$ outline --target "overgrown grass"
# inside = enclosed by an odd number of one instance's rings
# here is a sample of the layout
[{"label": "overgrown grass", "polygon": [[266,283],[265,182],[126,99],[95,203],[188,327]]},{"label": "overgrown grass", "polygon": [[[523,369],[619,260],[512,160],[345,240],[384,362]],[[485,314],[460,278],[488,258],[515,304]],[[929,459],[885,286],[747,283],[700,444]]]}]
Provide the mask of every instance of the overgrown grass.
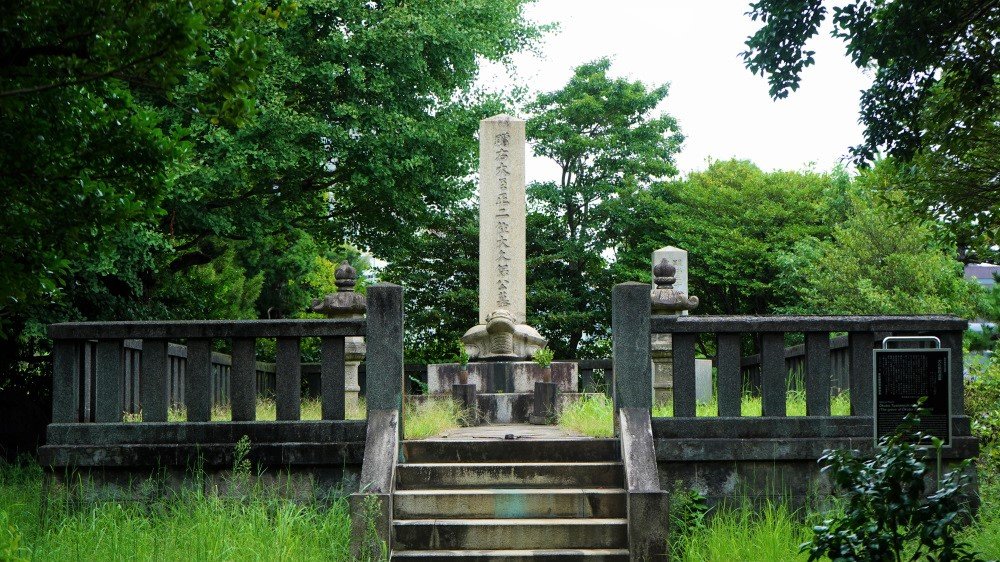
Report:
[{"label": "overgrown grass", "polygon": [[[304,398],[301,403],[301,420],[322,420],[322,404],[320,398]],[[271,421],[276,420],[276,402],[271,398],[258,398],[256,405],[256,419],[260,421]],[[231,421],[231,410],[228,404],[213,405],[211,417],[211,421]],[[347,408],[345,414],[346,419],[351,420],[366,419],[366,410],[365,401],[361,397],[357,406]],[[187,420],[186,408],[182,406],[174,406],[168,412],[168,422],[182,422]],[[142,422],[142,412],[135,414],[124,413],[123,422]]]},{"label": "overgrown grass", "polygon": [[[604,393],[584,397],[567,405],[560,414],[559,423],[563,427],[594,437],[610,437],[613,433],[612,417],[613,403]],[[789,391],[786,406],[788,416],[806,416],[805,393],[797,391]],[[761,398],[747,394],[743,396],[741,410],[742,416],[762,416]],[[831,414],[837,416],[850,414],[850,398],[846,392],[831,398]],[[696,407],[696,415],[700,417],[713,417],[718,415],[718,404],[714,396],[711,402],[703,403],[699,402]],[[651,416],[656,417],[673,417],[673,406],[670,401],[653,406]]]},{"label": "overgrown grass", "polygon": [[[792,417],[806,415],[806,398],[805,391],[789,390],[786,395],[786,415]],[[741,415],[749,417],[762,416],[762,397],[744,393],[741,404]],[[837,395],[831,396],[831,416],[846,416],[850,414],[850,399],[849,392],[844,392]],[[698,402],[696,406],[696,417],[713,417],[718,416],[718,405],[717,396],[713,395],[712,401],[706,402]],[[655,405],[652,411],[652,417],[673,417],[673,404],[669,401]]]},{"label": "overgrown grass", "polygon": [[408,401],[405,407],[403,421],[405,439],[421,439],[438,435],[448,430],[460,427],[467,413],[451,398],[429,398],[421,401]]},{"label": "overgrown grass", "polygon": [[613,437],[613,405],[611,399],[603,394],[582,396],[579,400],[566,404],[559,416],[558,422],[560,426],[593,437]]},{"label": "overgrown grass", "polygon": [[811,533],[810,527],[799,519],[783,504],[773,504],[769,502],[754,510],[748,507],[722,510],[711,517],[708,524],[698,529],[693,529],[672,541],[672,551],[674,559],[693,561],[727,561],[744,560],[777,561],[807,560],[808,556],[799,554],[799,545],[809,540]]},{"label": "overgrown grass", "polygon": [[192,486],[149,502],[89,499],[98,495],[88,493],[86,483],[76,483],[71,490],[51,488],[43,491],[41,469],[32,461],[0,466],[0,560],[349,560],[350,519],[347,497],[337,496],[323,502],[301,502],[284,498],[280,492],[253,485],[237,497],[227,497],[215,492],[207,493]]},{"label": "overgrown grass", "polygon": [[[799,553],[800,545],[812,539],[812,525],[822,522],[824,516],[818,513],[806,514],[794,513],[782,504],[765,503],[761,506],[719,510],[708,518],[706,523],[695,528],[675,530],[671,542],[673,559],[689,561],[719,561],[746,560],[805,561],[809,556]],[[986,482],[980,489],[982,504],[976,519],[961,534],[960,539],[968,544],[983,560],[1000,560],[1000,490],[995,475],[987,475]]]}]

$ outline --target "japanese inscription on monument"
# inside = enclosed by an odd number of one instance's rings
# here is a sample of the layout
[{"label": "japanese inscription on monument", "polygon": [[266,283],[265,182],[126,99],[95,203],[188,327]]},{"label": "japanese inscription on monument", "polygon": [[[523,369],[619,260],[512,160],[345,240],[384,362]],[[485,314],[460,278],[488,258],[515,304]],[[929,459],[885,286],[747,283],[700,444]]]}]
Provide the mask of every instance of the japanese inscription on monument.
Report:
[{"label": "japanese inscription on monument", "polygon": [[524,121],[508,116],[500,115],[482,121],[480,127],[480,229],[480,292],[479,321],[484,323],[488,315],[497,310],[505,310],[511,313],[518,323],[525,322],[525,213],[524,168],[525,150]]},{"label": "japanese inscription on monument", "polygon": [[496,177],[498,192],[495,218],[496,224],[497,265],[496,278],[496,307],[503,309],[510,307],[509,291],[510,285],[510,213],[509,182],[510,170],[507,164],[510,157],[509,149],[510,139],[510,131],[504,131],[495,135],[494,142],[496,149],[494,154]]},{"label": "japanese inscription on monument", "polygon": [[525,359],[547,343],[536,330],[526,324],[525,155],[525,121],[505,114],[481,120],[479,134],[480,147],[479,230],[479,306],[478,323],[463,335],[462,339],[470,358]]},{"label": "japanese inscription on monument", "polygon": [[919,430],[950,444],[951,435],[950,398],[950,349],[878,349],[874,351],[875,419],[875,439],[892,434],[907,414],[915,411],[915,405],[921,398],[926,399],[922,407],[928,411],[920,415]]}]

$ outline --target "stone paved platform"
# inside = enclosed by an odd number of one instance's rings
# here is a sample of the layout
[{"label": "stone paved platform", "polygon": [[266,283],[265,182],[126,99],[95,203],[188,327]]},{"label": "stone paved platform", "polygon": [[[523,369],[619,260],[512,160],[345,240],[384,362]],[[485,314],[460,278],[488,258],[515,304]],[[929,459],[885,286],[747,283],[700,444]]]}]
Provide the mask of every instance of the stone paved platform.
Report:
[{"label": "stone paved platform", "polygon": [[443,439],[466,440],[474,439],[495,440],[505,440],[509,434],[516,440],[531,439],[593,439],[590,437],[553,425],[542,426],[525,424],[504,424],[502,425],[484,425],[473,427],[465,427],[451,430],[430,439]]}]

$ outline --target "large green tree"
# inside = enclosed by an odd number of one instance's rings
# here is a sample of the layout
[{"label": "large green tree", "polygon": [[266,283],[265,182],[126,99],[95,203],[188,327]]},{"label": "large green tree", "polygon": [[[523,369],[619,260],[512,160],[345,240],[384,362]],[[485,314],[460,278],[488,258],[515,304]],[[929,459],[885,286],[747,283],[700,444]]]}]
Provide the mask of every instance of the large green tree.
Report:
[{"label": "large green tree", "polygon": [[[168,213],[161,225],[171,231],[175,253],[172,270],[221,256],[231,241],[258,241],[243,247],[267,247],[273,253],[297,255],[305,236],[329,248],[346,242],[393,263],[412,245],[411,240],[434,222],[441,211],[472,196],[467,176],[472,172],[476,155],[475,133],[479,119],[497,107],[495,98],[471,92],[481,59],[500,60],[531,43],[542,30],[523,18],[524,0],[467,0],[443,3],[377,3],[309,0],[299,3],[287,22],[265,23],[263,35],[269,58],[268,70],[256,80],[255,112],[237,128],[220,126],[201,116],[165,106],[170,121],[193,132],[198,164],[183,170],[164,206]],[[260,259],[257,251],[242,261],[246,267],[267,267],[260,313],[280,317],[298,312],[302,302],[289,290],[303,260]]]},{"label": "large green tree", "polygon": [[454,360],[459,339],[478,319],[479,258],[478,253],[478,208],[471,200],[441,210],[430,224],[413,237],[410,244],[403,248],[381,274],[384,280],[405,286],[406,327],[406,359],[408,363],[436,363]]},{"label": "large green tree", "polygon": [[668,94],[667,85],[649,87],[643,83],[609,76],[610,60],[602,59],[577,67],[564,89],[541,94],[526,108],[532,116],[527,122],[527,133],[536,155],[552,159],[561,170],[559,182],[532,183],[528,188],[529,322],[538,328],[562,357],[578,357],[584,338],[605,335],[608,330],[611,280],[607,252],[614,244],[609,226],[613,219],[611,202],[646,188],[654,181],[675,175],[674,155],[679,151],[682,139],[676,119],[657,110]]},{"label": "large green tree", "polygon": [[1000,114],[1000,60],[995,49],[1000,39],[1000,3],[993,0],[917,1],[855,0],[835,6],[822,0],[763,0],[752,3],[749,15],[764,24],[747,42],[748,50],[743,54],[747,68],[768,76],[772,96],[779,99],[798,87],[803,69],[815,63],[814,52],[807,49],[807,43],[827,17],[832,17],[834,36],[843,40],[854,64],[873,73],[873,83],[860,97],[860,121],[865,125],[864,141],[852,149],[856,161],[867,166],[885,154],[895,160],[898,172],[892,186],[906,189],[914,211],[945,226],[957,243],[963,261],[996,260],[1000,208],[1000,166],[995,156],[1000,149],[997,125]]},{"label": "large green tree", "polygon": [[932,222],[908,212],[904,194],[899,191],[873,190],[869,184],[879,171],[864,174],[849,194],[849,214],[826,239],[803,237],[790,251],[779,257],[782,268],[778,286],[795,298],[782,309],[786,312],[820,314],[910,314],[951,313],[966,317],[973,316],[980,291],[978,286],[964,279],[962,265],[957,259],[954,245],[940,239]]},{"label": "large green tree", "polygon": [[841,170],[831,175],[811,172],[764,172],[749,161],[715,161],[705,171],[692,173],[683,180],[657,184],[651,189],[619,202],[623,208],[616,213],[619,218],[614,227],[617,240],[615,277],[621,280],[650,280],[651,253],[662,246],[673,245],[689,251],[689,291],[700,298],[699,314],[768,314],[793,302],[794,297],[776,284],[783,267],[778,258],[804,237],[827,238],[836,220],[845,214],[844,199],[849,179]]},{"label": "large green tree", "polygon": [[[241,116],[240,89],[260,70],[258,37],[252,30],[263,9],[257,3],[202,0],[181,3],[155,0],[97,2],[93,1],[61,2],[22,0],[0,11],[0,169],[0,189],[5,203],[0,208],[0,321],[17,324],[25,308],[53,300],[79,262],[106,252],[122,232],[121,226],[157,215],[171,169],[187,148],[180,132],[164,127],[160,116],[138,100],[142,95],[167,99],[171,90],[187,79],[187,71],[201,58],[212,77],[189,87],[198,100],[197,110],[216,119],[236,120]],[[214,46],[210,34],[221,40]]]},{"label": "large green tree", "polygon": [[895,2],[886,0],[854,0],[834,6],[825,0],[760,0],[751,4],[749,15],[764,25],[746,41],[748,49],[743,55],[748,69],[767,75],[772,97],[784,97],[799,86],[803,69],[815,63],[814,53],[805,46],[832,12],[833,35],[845,41],[847,51],[857,67],[874,71],[873,84],[861,96],[861,120],[865,127],[864,142],[853,149],[860,161],[871,162],[880,151],[907,160],[923,148],[929,146],[925,118],[936,89],[948,92],[934,104],[935,121],[945,130],[957,132],[994,119],[1000,106],[1000,57],[996,57],[996,46],[1000,40],[1000,4],[993,0],[972,0]]},{"label": "large green tree", "polygon": [[198,315],[283,317],[302,314],[309,299],[324,290],[317,277],[333,273],[328,265],[361,249],[391,258],[446,207],[471,196],[466,179],[476,158],[473,134],[479,119],[496,101],[476,95],[472,88],[481,60],[503,61],[543,31],[523,17],[524,0],[385,3],[356,0],[137,2],[20,0],[0,14],[0,185],[5,203],[0,210],[0,309],[2,370],[17,373],[24,360],[44,352],[43,324],[66,319],[174,318]]}]

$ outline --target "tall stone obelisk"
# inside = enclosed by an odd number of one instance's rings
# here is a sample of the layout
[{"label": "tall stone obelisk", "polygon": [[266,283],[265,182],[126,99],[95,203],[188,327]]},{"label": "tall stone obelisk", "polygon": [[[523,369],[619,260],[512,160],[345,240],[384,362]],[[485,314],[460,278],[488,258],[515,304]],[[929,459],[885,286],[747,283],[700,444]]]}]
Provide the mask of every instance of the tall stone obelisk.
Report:
[{"label": "tall stone obelisk", "polygon": [[462,337],[471,358],[516,359],[528,358],[547,342],[526,323],[525,188],[525,121],[506,115],[499,115],[480,121],[479,305],[478,323]]}]

